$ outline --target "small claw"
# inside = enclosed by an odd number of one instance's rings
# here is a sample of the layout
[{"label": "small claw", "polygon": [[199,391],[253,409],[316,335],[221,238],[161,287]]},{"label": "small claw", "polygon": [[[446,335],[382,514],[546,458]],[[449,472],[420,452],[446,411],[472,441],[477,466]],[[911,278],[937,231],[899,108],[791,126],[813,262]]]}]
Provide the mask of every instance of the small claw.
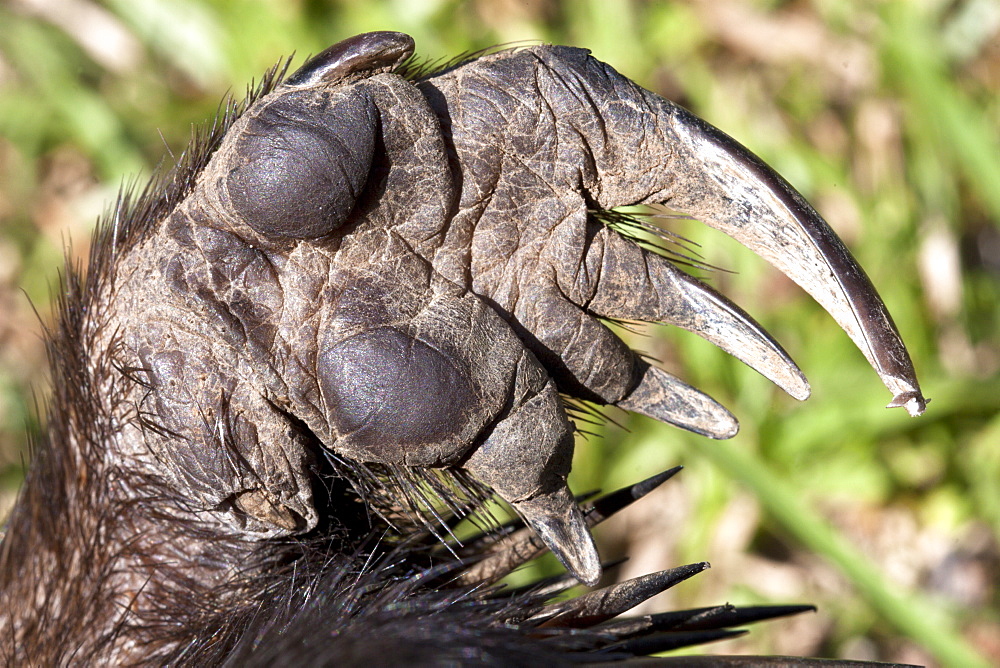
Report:
[{"label": "small claw", "polygon": [[598,553],[582,513],[566,486],[556,491],[540,495],[529,500],[512,502],[512,506],[574,577],[581,582],[589,586],[595,585],[601,577],[602,569]]},{"label": "small claw", "polygon": [[911,415],[922,414],[926,406],[909,356],[887,309],[866,274],[826,222],[780,175],[731,137],[678,106],[667,103],[664,112],[671,137],[671,148],[686,176],[676,180],[668,199],[670,205],[729,235],[774,265],[816,299],[849,335],[895,397],[890,406],[905,406]]},{"label": "small claw", "polygon": [[331,84],[356,73],[371,73],[392,70],[413,54],[414,42],[410,36],[403,33],[387,31],[378,31],[353,36],[331,46],[312,58],[288,78],[285,83],[292,86],[310,86],[322,83]]},{"label": "small claw", "polygon": [[462,462],[462,467],[509,504],[536,534],[540,542],[527,539],[520,541],[512,535],[512,551],[486,568],[498,574],[504,563],[518,565],[519,554],[530,554],[544,543],[577,579],[588,585],[596,584],[602,573],[599,557],[585,519],[566,483],[573,452],[573,431],[553,382],[549,379],[533,356],[524,354],[517,371],[513,396],[523,398],[505,417],[492,427],[487,438]]},{"label": "small claw", "polygon": [[[532,530],[525,528],[514,532],[497,542],[479,562],[471,565],[461,575],[462,581],[468,583],[488,583],[497,581],[528,561],[537,557],[545,551],[545,545]],[[585,512],[585,521],[588,528],[596,526],[647,495],[678,473],[683,468],[678,466],[608,494],[596,500],[591,508]]]},{"label": "small claw", "polygon": [[650,417],[714,439],[729,439],[737,434],[739,427],[737,419],[725,408],[710,397],[663,370],[648,364],[637,387],[627,396],[615,403],[618,407],[643,414]]}]

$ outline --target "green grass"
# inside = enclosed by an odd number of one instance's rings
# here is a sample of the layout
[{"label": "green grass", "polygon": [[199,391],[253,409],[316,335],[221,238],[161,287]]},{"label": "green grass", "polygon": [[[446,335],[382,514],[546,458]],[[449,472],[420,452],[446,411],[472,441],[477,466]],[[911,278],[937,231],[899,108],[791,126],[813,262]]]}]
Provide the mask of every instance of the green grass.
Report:
[{"label": "green grass", "polygon": [[[574,477],[576,488],[623,485],[677,463],[688,466],[675,483],[684,494],[678,524],[654,538],[666,560],[711,560],[718,566],[679,588],[669,604],[773,601],[816,603],[814,653],[969,665],[1000,661],[988,638],[1000,636],[996,569],[1000,531],[1000,183],[1000,60],[997,12],[987,0],[944,3],[879,2],[512,2],[412,1],[234,3],[221,1],[114,0],[101,5],[111,25],[135,47],[134,57],[118,63],[91,56],[70,31],[6,5],[0,7],[0,458],[9,503],[32,414],[29,384],[44,388],[37,328],[25,294],[44,316],[66,236],[82,251],[97,213],[127,175],[146,173],[184,148],[192,124],[211,119],[225,90],[241,91],[278,59],[294,52],[301,58],[351,34],[378,28],[412,33],[420,54],[435,58],[506,42],[540,40],[584,46],[631,78],[682,103],[751,147],[795,184],[845,237],[888,303],[933,403],[918,421],[882,408],[890,396],[831,318],[765,264],[721,235],[691,223],[677,228],[703,245],[707,261],[738,272],[708,277],[776,334],[811,379],[815,394],[805,405],[782,396],[757,375],[691,335],[659,330],[637,344],[663,355],[686,379],[716,396],[739,417],[744,429],[731,443],[712,443],[639,418],[623,418],[631,431],[607,427],[603,438],[581,442]],[[778,621],[723,649],[779,652],[789,646]],[[600,535],[608,552],[636,545],[612,526]],[[981,573],[978,586],[962,590],[961,573]],[[759,580],[770,569],[784,574],[784,580]]]}]

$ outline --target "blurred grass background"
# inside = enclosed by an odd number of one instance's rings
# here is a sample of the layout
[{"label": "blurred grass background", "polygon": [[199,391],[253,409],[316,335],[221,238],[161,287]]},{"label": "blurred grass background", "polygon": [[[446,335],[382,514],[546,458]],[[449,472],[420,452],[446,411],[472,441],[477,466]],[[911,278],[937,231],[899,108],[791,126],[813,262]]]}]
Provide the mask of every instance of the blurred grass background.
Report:
[{"label": "blurred grass background", "polygon": [[933,403],[920,420],[882,408],[890,396],[836,324],[784,277],[728,239],[696,224],[679,222],[671,227],[701,244],[707,262],[736,271],[707,278],[761,321],[786,347],[813,382],[812,401],[799,404],[695,336],[659,329],[634,342],[728,406],[741,419],[742,432],[729,443],[713,442],[638,418],[614,414],[627,430],[609,425],[579,444],[573,489],[615,488],[679,463],[687,467],[677,480],[597,533],[605,558],[629,553],[622,577],[705,559],[715,568],[653,601],[654,607],[780,602],[815,602],[820,612],[754,629],[748,637],[708,647],[711,651],[801,654],[947,665],[1000,664],[1000,410],[1000,5],[994,0],[855,1],[689,0],[675,2],[522,0],[238,1],[226,0],[6,0],[0,3],[0,512],[6,514],[22,475],[27,431],[39,429],[31,393],[45,396],[44,362],[35,308],[46,321],[65,243],[82,257],[96,218],[124,179],[172,162],[190,137],[190,126],[210,119],[227,89],[238,93],[283,55],[314,53],[353,33],[390,28],[414,35],[420,55],[437,58],[501,43],[534,40],[584,46],[634,80],[692,109],[756,151],[810,199],[856,253],[891,309]]}]

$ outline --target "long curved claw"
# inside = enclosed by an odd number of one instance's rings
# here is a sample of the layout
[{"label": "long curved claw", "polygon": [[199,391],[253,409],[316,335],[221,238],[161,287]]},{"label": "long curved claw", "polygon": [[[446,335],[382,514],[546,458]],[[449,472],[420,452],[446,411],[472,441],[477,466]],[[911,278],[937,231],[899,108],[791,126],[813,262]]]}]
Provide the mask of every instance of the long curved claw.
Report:
[{"label": "long curved claw", "polygon": [[922,414],[926,406],[908,353],[885,306],[866,274],[826,222],[784,179],[734,139],[680,107],[663,100],[659,116],[665,124],[675,165],[683,169],[683,177],[675,180],[668,199],[670,206],[689,214],[734,238],[778,268],[804,289],[828,311],[858,346],[894,397],[889,406],[903,406],[914,416]]}]

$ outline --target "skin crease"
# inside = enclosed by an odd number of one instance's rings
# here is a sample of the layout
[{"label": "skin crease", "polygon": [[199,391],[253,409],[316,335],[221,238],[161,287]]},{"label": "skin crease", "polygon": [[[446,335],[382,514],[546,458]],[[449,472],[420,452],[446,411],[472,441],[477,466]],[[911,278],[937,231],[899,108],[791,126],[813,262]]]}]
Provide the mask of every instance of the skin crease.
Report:
[{"label": "skin crease", "polygon": [[[32,602],[0,613],[4,657],[33,663],[179,661],[194,629],[214,628],[248,601],[265,600],[272,572],[315,559],[329,569],[360,549],[361,481],[365,467],[455,468],[487,486],[511,505],[579,580],[594,584],[602,571],[586,521],[567,486],[574,431],[559,394],[623,406],[719,439],[735,434],[736,419],[707,396],[642,360],[601,323],[601,317],[665,322],[696,331],[804,399],[809,386],[783,350],[736,305],[600,223],[591,211],[641,203],[678,202],[784,262],[770,238],[739,217],[750,211],[780,227],[786,253],[805,247],[814,262],[789,261],[789,273],[815,294],[861,346],[901,404],[919,413],[924,404],[905,350],[875,290],[833,233],[779,176],[756,177],[736,199],[733,182],[759,166],[745,149],[576,48],[542,47],[496,53],[413,81],[394,72],[412,54],[412,39],[398,33],[369,33],[332,46],[283,82],[272,82],[180,171],[179,181],[155,182],[154,192],[120,205],[128,224],[103,230],[87,278],[69,275],[61,319],[51,343],[56,391],[48,437],[12,518],[0,561],[4,598]],[[715,142],[728,160],[707,170],[690,151],[701,142]]]}]

